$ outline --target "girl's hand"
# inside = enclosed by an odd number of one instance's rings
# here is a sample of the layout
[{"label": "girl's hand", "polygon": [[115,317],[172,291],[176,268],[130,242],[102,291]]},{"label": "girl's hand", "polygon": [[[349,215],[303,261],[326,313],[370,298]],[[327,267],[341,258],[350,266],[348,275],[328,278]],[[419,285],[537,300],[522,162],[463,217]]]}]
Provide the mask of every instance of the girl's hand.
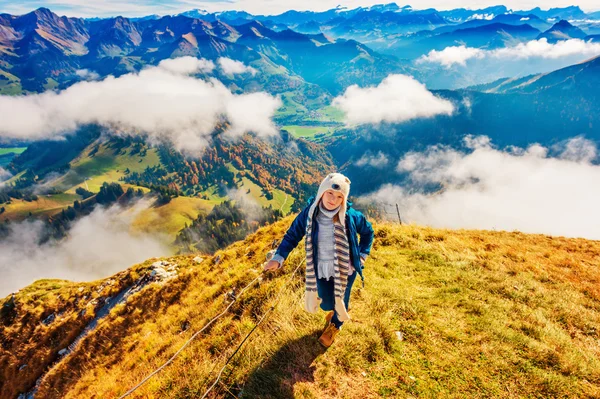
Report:
[{"label": "girl's hand", "polygon": [[366,256],[363,256],[361,253],[360,260],[361,265],[364,269],[365,262],[366,260]]},{"label": "girl's hand", "polygon": [[265,263],[264,267],[264,271],[266,271],[277,270],[280,266],[279,262],[275,260],[270,260],[269,262]]}]

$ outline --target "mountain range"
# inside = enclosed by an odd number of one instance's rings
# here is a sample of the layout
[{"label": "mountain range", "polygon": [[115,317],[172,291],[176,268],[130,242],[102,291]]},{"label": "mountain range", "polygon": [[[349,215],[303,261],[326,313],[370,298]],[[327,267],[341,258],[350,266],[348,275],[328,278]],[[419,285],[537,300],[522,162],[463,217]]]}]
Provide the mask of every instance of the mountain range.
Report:
[{"label": "mountain range", "polygon": [[[90,21],[77,18],[59,17],[48,9],[42,8],[22,16],[0,15],[0,73],[4,80],[3,89],[7,92],[19,90],[39,92],[52,87],[66,87],[79,79],[76,72],[82,69],[92,70],[103,76],[110,74],[117,76],[139,70],[145,65],[154,65],[163,59],[188,55],[214,60],[220,57],[229,57],[249,64],[267,75],[267,80],[272,76],[273,64],[284,67],[283,84],[288,88],[298,84],[290,82],[298,77],[309,83],[316,83],[335,94],[349,85],[349,79],[371,85],[390,73],[406,71],[406,67],[392,57],[377,54],[359,42],[331,39],[323,35],[305,35],[289,30],[273,31],[258,21],[252,21],[235,27],[219,20],[208,21],[184,16],[168,16],[157,19],[133,20],[121,17]],[[356,72],[357,64],[361,71],[370,70],[362,79]],[[337,71],[335,77],[327,75],[332,69]]]},{"label": "mountain range", "polygon": [[[535,9],[520,13],[511,11],[502,6],[478,10],[416,10],[391,4],[347,10],[338,8],[323,12],[305,12],[291,11],[275,16],[257,16],[244,12],[207,13],[196,10],[174,16],[131,18],[88,19],[60,17],[44,7],[22,16],[0,14],[0,93],[40,92],[52,88],[64,88],[80,79],[76,72],[83,69],[93,70],[101,76],[116,75],[138,71],[146,65],[153,65],[162,59],[188,55],[212,59],[227,57],[246,62],[267,75],[273,74],[272,64],[286,68],[276,79],[285,82],[282,92],[297,84],[292,82],[298,78],[309,84],[316,84],[334,96],[351,84],[367,85],[376,83],[390,73],[404,73],[429,81],[409,62],[429,52],[458,44],[481,48],[492,49],[546,37],[550,42],[574,38],[597,42],[600,27],[589,23],[589,17],[576,6],[544,12]],[[259,87],[270,90],[272,85],[262,81]],[[574,25],[575,19],[581,20],[581,28]]]},{"label": "mountain range", "polygon": [[[255,69],[259,73],[231,76],[216,69],[213,75],[236,94],[262,90],[280,96],[283,104],[273,119],[281,129],[282,143],[263,142],[250,135],[237,144],[220,142],[202,159],[191,160],[169,147],[158,149],[139,143],[99,137],[98,126],[87,126],[65,142],[17,143],[8,147],[23,148],[3,154],[2,163],[14,176],[8,182],[33,188],[43,182],[47,195],[65,195],[42,211],[23,199],[15,199],[3,215],[4,220],[24,218],[33,210],[47,216],[73,204],[78,187],[98,191],[104,181],[125,183],[125,188],[168,189],[203,203],[192,205],[193,210],[209,208],[226,197],[228,189],[246,190],[258,202],[289,211],[299,206],[297,201],[309,192],[328,168],[338,168],[353,177],[368,174],[370,179],[357,179],[353,191],[360,195],[399,178],[393,170],[384,173],[355,164],[366,153],[383,153],[396,160],[405,153],[439,143],[459,147],[464,134],[483,133],[500,146],[540,144],[551,145],[573,136],[575,132],[599,143],[598,58],[554,71],[484,80],[474,72],[417,64],[415,57],[459,44],[488,51],[543,38],[551,44],[570,39],[598,40],[587,28],[560,18],[582,18],[582,10],[573,7],[542,12],[537,8],[518,14],[501,6],[478,10],[420,10],[389,4],[348,10],[341,7],[321,13],[290,11],[277,16],[256,16],[243,12],[210,13],[193,11],[173,16],[123,17],[86,19],[62,17],[44,8],[19,16],[0,14],[0,93],[17,95],[63,89],[88,78],[82,71],[97,74],[98,79],[135,72],[166,59],[187,56],[216,60],[225,56]],[[454,103],[456,114],[393,124],[345,126],[343,112],[331,106],[333,98],[340,95],[350,86],[376,86],[391,74],[407,74],[428,85],[454,88],[431,92]],[[192,217],[171,224],[169,234],[176,234]],[[235,187],[224,187],[222,182],[235,175]],[[278,159],[265,158],[265,154],[280,154]],[[370,45],[357,41],[355,37],[368,39]],[[170,203],[173,214],[182,210]],[[216,127],[214,136],[218,137],[223,127]]]}]

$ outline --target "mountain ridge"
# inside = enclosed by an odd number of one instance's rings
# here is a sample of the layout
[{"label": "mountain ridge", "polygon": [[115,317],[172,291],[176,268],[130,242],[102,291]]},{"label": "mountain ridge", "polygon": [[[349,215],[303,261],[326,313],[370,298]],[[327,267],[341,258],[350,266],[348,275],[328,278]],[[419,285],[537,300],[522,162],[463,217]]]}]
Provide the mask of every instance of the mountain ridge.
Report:
[{"label": "mountain ridge", "polygon": [[[449,230],[376,222],[374,247],[366,265],[366,286],[353,288],[351,318],[327,352],[316,343],[323,317],[302,311],[303,271],[291,278],[290,273],[302,260],[302,251],[293,251],[282,271],[263,276],[263,281],[238,299],[229,312],[181,353],[178,359],[137,391],[146,397],[202,395],[216,377],[216,371],[270,306],[276,305],[274,313],[262,324],[233,361],[213,397],[226,397],[228,391],[244,397],[291,397],[295,395],[357,398],[423,394],[434,391],[443,396],[486,392],[507,397],[532,396],[594,397],[600,388],[589,381],[598,381],[600,368],[592,346],[600,331],[598,272],[594,259],[600,255],[600,242],[511,232],[471,230]],[[3,300],[0,321],[0,339],[5,350],[0,357],[1,371],[19,376],[0,386],[0,394],[10,397],[30,389],[41,375],[37,393],[45,397],[118,397],[166,361],[187,340],[230,302],[226,299],[259,275],[264,256],[293,220],[290,216],[209,257],[197,254],[149,260],[116,275],[87,284],[48,280],[40,281]],[[104,304],[143,278],[150,283],[113,309],[69,352],[62,352],[96,316]],[[15,329],[25,317],[30,321],[17,334]],[[282,289],[286,291],[279,304],[273,302]],[[52,373],[42,375],[48,364],[53,364]],[[469,359],[469,368],[457,360]]]}]

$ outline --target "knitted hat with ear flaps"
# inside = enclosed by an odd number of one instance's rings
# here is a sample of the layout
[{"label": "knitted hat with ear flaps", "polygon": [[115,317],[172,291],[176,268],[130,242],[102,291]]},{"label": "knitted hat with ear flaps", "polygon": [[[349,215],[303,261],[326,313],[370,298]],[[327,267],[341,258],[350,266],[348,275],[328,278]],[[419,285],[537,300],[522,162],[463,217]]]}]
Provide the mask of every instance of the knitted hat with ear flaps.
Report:
[{"label": "knitted hat with ear flaps", "polygon": [[341,193],[344,197],[338,213],[339,215],[340,222],[345,228],[346,203],[348,199],[350,188],[350,180],[342,174],[338,173],[332,173],[325,177],[325,178],[320,185],[317,195],[309,211],[309,215],[312,217],[322,197],[326,191],[330,189],[336,192]]}]

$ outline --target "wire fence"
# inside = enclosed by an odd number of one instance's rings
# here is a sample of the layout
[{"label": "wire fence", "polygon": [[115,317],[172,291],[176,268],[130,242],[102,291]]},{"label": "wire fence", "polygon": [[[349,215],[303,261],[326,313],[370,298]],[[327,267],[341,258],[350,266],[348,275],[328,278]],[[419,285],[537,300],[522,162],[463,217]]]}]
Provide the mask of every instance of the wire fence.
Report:
[{"label": "wire fence", "polygon": [[[152,372],[136,385],[118,398],[123,399],[130,395],[142,386],[149,380],[173,362],[177,357],[186,347],[212,324],[228,312],[233,305],[245,292],[262,279],[264,271],[251,281],[236,295],[230,295],[231,301],[223,311],[212,319],[196,332],[163,364]],[[283,294],[291,284],[294,277],[299,269],[305,261],[304,258],[296,267],[276,297],[273,303],[244,338],[228,358],[220,370],[215,380],[206,391],[200,399],[206,398],[209,393],[214,390],[217,385],[221,380],[223,373],[229,364],[240,351],[243,346],[254,332],[275,309],[281,299]],[[377,203],[382,207],[378,208],[381,212],[393,218],[397,217],[398,223],[403,224],[403,220],[401,216],[398,203],[393,204],[382,202]],[[222,384],[224,389],[230,394],[234,396],[227,387]],[[387,210],[392,207],[392,211]]]},{"label": "wire fence", "polygon": [[[213,318],[200,329],[196,332],[164,363],[147,376],[141,381],[125,393],[118,398],[124,399],[133,393],[142,386],[149,380],[173,362],[177,357],[186,347],[212,324],[228,312],[233,305],[245,292],[262,279],[264,271],[249,283],[236,295],[230,295],[231,301],[225,309],[219,314]],[[215,387],[220,380],[226,367],[241,349],[244,344],[260,325],[275,308],[281,299],[282,295],[291,284],[292,280],[299,269],[305,261],[304,258],[296,267],[285,284],[279,292],[274,302],[259,320],[229,357],[219,372],[214,382],[201,398],[205,398]]]}]

